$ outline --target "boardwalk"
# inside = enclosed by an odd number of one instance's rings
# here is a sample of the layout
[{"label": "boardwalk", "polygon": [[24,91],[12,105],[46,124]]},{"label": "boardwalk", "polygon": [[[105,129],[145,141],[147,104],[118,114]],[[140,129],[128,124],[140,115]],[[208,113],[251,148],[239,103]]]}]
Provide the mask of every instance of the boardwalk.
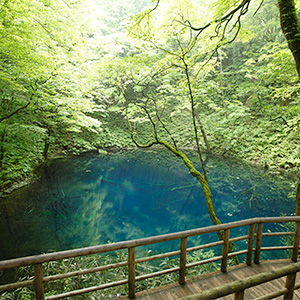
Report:
[{"label": "boardwalk", "polygon": [[[204,291],[211,288],[222,285],[257,274],[269,271],[292,263],[291,261],[283,260],[279,261],[264,261],[257,265],[254,264],[249,267],[244,264],[230,268],[226,274],[219,272],[211,273],[213,274],[204,275],[198,279],[188,280],[184,286],[181,286],[177,283],[172,284],[162,287],[147,291],[145,291],[136,294],[136,300],[173,300]],[[245,299],[253,299],[268,294],[284,287],[285,285],[285,277],[249,289],[245,291]],[[300,290],[294,292],[294,300],[300,299]],[[231,296],[222,297],[222,299],[227,300],[234,299],[234,295],[229,295]],[[298,274],[296,281],[300,284],[300,278]],[[119,299],[127,300],[127,297],[123,297]],[[282,296],[274,299],[282,299]]]},{"label": "boardwalk", "polygon": [[[36,299],[43,300],[55,300],[73,297],[74,300],[79,295],[124,285],[128,285],[128,295],[130,299],[149,300],[175,300],[202,292],[206,292],[201,298],[207,300],[207,294],[219,295],[228,295],[236,292],[236,299],[240,299],[245,289],[246,299],[252,299],[258,296],[276,292],[276,296],[285,294],[286,298],[291,298],[294,287],[295,274],[300,272],[300,261],[298,261],[300,237],[300,216],[256,218],[173,233],[103,245],[94,246],[8,260],[0,261],[0,271],[26,266],[32,266],[34,271],[32,279],[0,285],[0,292],[34,285]],[[44,284],[58,280],[114,269],[125,268],[127,269],[127,278],[117,281],[111,281],[95,286],[82,286],[77,290],[62,292],[56,290],[54,295],[48,296],[44,294]],[[123,251],[127,248],[128,258],[111,264],[100,264],[87,269],[77,269],[71,272],[50,275],[44,274],[43,267],[50,262],[96,254]],[[178,273],[178,282],[183,284],[173,284],[154,290],[137,293],[137,282],[155,277],[159,280],[160,276],[171,273]],[[153,273],[138,275],[136,271],[138,265],[175,256],[179,257],[178,266],[157,271]],[[136,255],[136,248],[177,240],[177,247],[170,252],[142,256]],[[213,262],[219,262],[221,271],[226,273],[216,272],[197,279],[185,281],[189,268],[204,266]],[[260,252],[265,251],[287,251],[291,251],[291,261],[271,261],[260,263]],[[215,247],[222,247],[222,255],[204,259],[188,263],[187,258],[189,254],[201,250],[215,249]],[[290,232],[272,232],[264,226],[268,224],[285,223],[292,221],[295,225],[295,230]],[[200,239],[202,235],[208,235],[211,239],[210,243],[188,247],[188,240],[195,236]],[[245,265],[241,265],[228,269],[228,261],[232,256],[245,255]],[[282,245],[278,237],[293,236],[293,245]],[[242,242],[239,251],[229,253],[229,246],[231,242]],[[284,283],[285,279],[272,280],[289,274],[286,288]],[[223,232],[224,237],[221,241],[216,239],[216,233]],[[264,243],[267,238],[274,242],[271,246],[266,247]],[[266,281],[270,283],[261,285],[255,289],[250,287]],[[293,299],[300,299],[298,291]],[[233,287],[232,282],[241,280],[238,286],[235,282]],[[233,297],[223,297],[220,299],[233,299]],[[300,289],[300,283],[295,285]],[[281,289],[279,294],[277,288]],[[227,288],[222,285],[227,284]]]}]

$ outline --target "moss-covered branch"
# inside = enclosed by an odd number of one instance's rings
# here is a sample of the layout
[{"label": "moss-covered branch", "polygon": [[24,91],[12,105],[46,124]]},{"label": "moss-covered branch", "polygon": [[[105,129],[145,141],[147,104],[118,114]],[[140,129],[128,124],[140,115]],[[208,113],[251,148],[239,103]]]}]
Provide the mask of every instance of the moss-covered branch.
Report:
[{"label": "moss-covered branch", "polygon": [[174,154],[182,159],[184,163],[188,168],[192,176],[194,176],[199,182],[203,190],[207,207],[210,217],[213,223],[213,224],[218,225],[216,224],[221,224],[221,222],[218,217],[214,207],[212,194],[211,193],[208,183],[204,176],[198,171],[196,169],[193,164],[184,153],[178,150],[177,150],[171,146],[166,142],[161,140],[156,141],[165,147]]},{"label": "moss-covered branch", "polygon": [[[212,194],[208,184],[208,182],[202,174],[197,170],[196,169],[193,164],[184,153],[176,149],[170,145],[165,141],[158,139],[147,144],[141,144],[135,139],[134,134],[133,132],[131,136],[134,143],[137,147],[142,148],[149,148],[154,145],[158,144],[162,145],[178,157],[180,157],[189,170],[192,176],[194,176],[199,182],[203,190],[208,211],[211,219],[214,225],[222,224],[218,217],[214,207]],[[222,238],[222,232],[221,234],[220,238]]]},{"label": "moss-covered branch", "polygon": [[134,137],[134,133],[132,131],[131,136],[132,140],[137,147],[140,148],[149,148],[156,144],[160,144],[158,142],[154,141],[147,144],[141,144],[138,142],[137,141]]}]

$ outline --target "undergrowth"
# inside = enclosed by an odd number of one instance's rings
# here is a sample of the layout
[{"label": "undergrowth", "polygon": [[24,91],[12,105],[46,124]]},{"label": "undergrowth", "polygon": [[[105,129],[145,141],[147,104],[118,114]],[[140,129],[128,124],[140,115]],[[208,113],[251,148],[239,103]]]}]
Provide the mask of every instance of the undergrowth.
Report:
[{"label": "undergrowth", "polygon": [[[89,274],[81,275],[65,279],[44,283],[45,293],[45,297],[89,287],[96,286],[112,282],[123,280],[128,278],[127,266]],[[43,271],[44,277],[58,274],[62,274],[107,265],[128,261],[128,255],[126,250],[121,250],[105,255],[92,255],[84,257],[80,257],[46,263],[43,264]],[[136,276],[148,274],[180,266],[179,265],[179,257],[167,258],[150,262],[146,262],[136,265]],[[110,299],[128,295],[128,286],[126,285],[116,287],[67,298],[70,299],[82,300],[89,299],[91,300]],[[157,287],[178,281],[178,272],[164,275],[143,280],[137,281],[135,286],[137,292]],[[31,300],[35,299],[34,286],[30,286],[10,291],[4,292],[1,296],[1,300]],[[205,265],[192,268],[187,270],[186,278],[196,277],[203,274],[215,271],[219,268],[217,263],[210,263]],[[214,253],[212,250],[208,251],[199,250],[187,255],[187,263],[191,263],[213,257]],[[33,279],[33,266],[21,267],[16,270],[16,277],[17,281],[23,281]],[[148,251],[144,256],[153,255],[152,251]]]}]

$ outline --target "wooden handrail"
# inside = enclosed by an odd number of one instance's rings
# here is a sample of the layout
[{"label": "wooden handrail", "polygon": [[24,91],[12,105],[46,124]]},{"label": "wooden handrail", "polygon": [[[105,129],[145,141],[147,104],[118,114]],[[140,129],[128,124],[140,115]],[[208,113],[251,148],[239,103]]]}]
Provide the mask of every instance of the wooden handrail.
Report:
[{"label": "wooden handrail", "polygon": [[[293,249],[292,254],[292,260],[297,262],[297,256],[299,251],[300,229],[300,217],[291,216],[288,217],[255,218],[202,228],[167,234],[151,237],[115,243],[58,252],[1,261],[0,262],[0,271],[25,266],[33,265],[35,268],[35,281],[30,280],[23,282],[8,284],[0,286],[0,291],[31,285],[34,283],[36,290],[37,299],[48,300],[64,298],[123,284],[128,284],[129,288],[129,298],[135,298],[135,282],[143,279],[179,271],[179,284],[185,284],[185,272],[187,268],[221,260],[221,271],[226,273],[227,267],[227,259],[236,255],[246,254],[246,261],[247,265],[251,265],[252,259],[252,253],[254,249],[254,262],[259,264],[260,252],[267,250],[276,250]],[[45,298],[43,283],[58,279],[72,277],[81,274],[86,274],[124,266],[128,266],[128,279],[79,290]],[[52,261],[57,261],[70,258],[114,251],[128,248],[128,262],[122,262],[90,269],[43,277],[42,268],[42,264]],[[180,255],[180,267],[164,270],[150,274],[135,277],[135,268],[136,264],[145,261],[149,261],[164,257],[169,257],[175,255]],[[141,246],[163,242],[181,239],[180,250],[162,254],[136,259],[135,256],[135,248]],[[201,261],[188,264],[186,262],[186,256],[188,252],[214,247],[218,245],[222,245],[222,255]],[[264,236],[272,235],[294,235],[294,245],[290,247],[277,247],[261,248],[261,242]],[[208,244],[187,248],[187,240],[189,237],[218,232],[223,230],[225,239],[222,241],[213,242]],[[283,222],[296,222],[295,232],[284,233],[266,234],[262,233],[263,224],[268,223],[280,223]],[[228,253],[230,242],[244,240],[248,240],[246,249],[233,253]],[[234,228],[242,227],[249,226],[248,235],[230,238],[230,230]],[[253,250],[254,240],[255,242],[255,247]]]},{"label": "wooden handrail", "polygon": [[[198,293],[178,299],[179,300],[205,300],[216,299],[222,297],[232,294],[237,294],[241,295],[246,289],[280,278],[289,275],[293,275],[300,271],[300,262],[296,262],[291,265],[286,266],[270,271],[258,274],[239,280],[220,286]],[[294,290],[294,283],[295,282],[291,283],[291,278],[293,277],[288,277],[285,289],[280,290],[280,293],[276,292],[276,296],[287,294],[292,290]],[[264,298],[269,299],[273,298],[273,293],[268,295],[264,295]],[[291,298],[283,298],[286,299],[292,299]],[[239,297],[238,299],[244,299]]]},{"label": "wooden handrail", "polygon": [[0,261],[0,271],[2,270],[43,263],[51,261],[56,261],[76,257],[107,252],[153,244],[168,241],[210,233],[211,233],[258,223],[269,223],[292,222],[300,222],[300,217],[296,216],[291,216],[289,217],[273,217],[255,218],[223,224],[210,226],[202,228],[195,229],[178,232],[145,238],[127,241],[95,246],[82,248],[51,253],[14,259],[8,260]]}]

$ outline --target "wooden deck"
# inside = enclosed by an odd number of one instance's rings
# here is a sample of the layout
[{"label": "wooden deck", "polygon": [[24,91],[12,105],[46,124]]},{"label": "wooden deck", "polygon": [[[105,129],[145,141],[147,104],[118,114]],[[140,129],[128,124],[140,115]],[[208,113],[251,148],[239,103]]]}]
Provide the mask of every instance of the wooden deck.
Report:
[{"label": "wooden deck", "polygon": [[[205,299],[209,295],[228,295],[236,292],[236,299],[240,299],[245,289],[246,299],[252,299],[262,294],[266,300],[270,290],[274,296],[285,294],[286,298],[290,298],[294,288],[295,273],[300,273],[300,261],[298,261],[300,238],[300,216],[289,216],[287,217],[271,217],[255,218],[189,230],[133,240],[50,253],[8,260],[0,261],[0,271],[12,269],[24,266],[32,266],[33,272],[32,279],[0,285],[0,292],[34,285],[35,293],[35,299],[44,300],[56,300],[73,297],[79,295],[124,285],[128,286],[128,297],[132,299],[147,300],[172,300],[179,299],[183,300],[192,294],[191,298]],[[60,293],[56,291],[55,295],[45,296],[44,289],[44,283],[113,269],[127,268],[127,278],[117,281],[109,281],[97,286],[88,287],[82,286],[76,290]],[[105,264],[86,269],[76,269],[70,272],[51,275],[43,274],[43,266],[49,262],[78,257],[124,250],[128,250],[128,259],[111,264]],[[156,277],[158,281],[161,275],[177,272],[179,283],[187,283],[182,285],[176,283],[153,290],[136,293],[137,286],[135,282]],[[178,266],[138,276],[136,270],[138,265],[145,262],[149,262],[175,256],[179,256]],[[140,256],[136,254],[136,248],[147,245],[151,248],[152,244],[162,243],[177,240],[177,247],[171,252]],[[219,261],[221,271],[228,273],[215,272],[186,282],[187,269]],[[192,252],[209,249],[214,250],[216,246],[222,246],[222,255],[196,261],[191,263],[187,263],[187,255]],[[268,261],[259,264],[261,251],[287,251],[291,251],[291,261]],[[264,230],[264,224],[286,223],[291,222],[295,224],[295,230],[291,232],[272,232]],[[188,248],[188,239],[201,236],[208,235],[212,238],[210,243],[198,245]],[[228,269],[228,258],[240,255],[245,255],[245,261],[248,266],[241,265]],[[243,246],[238,252],[229,253],[229,243],[241,241]],[[293,245],[285,246],[278,242],[278,237],[293,236]],[[274,245],[267,247],[263,247],[265,239],[277,237],[274,241]],[[272,278],[279,278],[284,275],[289,275],[286,288],[284,278],[274,282]],[[223,241],[216,240],[216,233],[222,231],[224,235]],[[265,281],[271,281],[271,283],[261,285],[256,288],[248,288]],[[297,291],[294,299],[300,299],[300,295]],[[205,295],[193,296],[203,291]],[[223,299],[233,299],[233,296],[220,298]],[[300,290],[300,282],[295,284]],[[239,234],[233,231],[239,228]],[[258,265],[251,265],[252,261]],[[248,235],[242,235],[247,231]],[[129,299],[125,297],[119,299]]]},{"label": "wooden deck", "polygon": [[[222,285],[241,279],[257,274],[273,270],[273,269],[282,267],[294,263],[289,260],[279,260],[277,261],[264,261],[257,265],[254,264],[250,267],[244,264],[235,267],[229,268],[227,273],[215,272],[191,280],[187,280],[186,284],[182,286],[176,283],[146,291],[141,292],[136,294],[136,299],[141,300],[173,300],[204,291],[211,288]],[[279,279],[259,285],[259,286],[248,289],[245,292],[245,300],[252,299],[265,295],[285,287],[285,277]],[[300,299],[300,290],[294,292],[294,300]],[[225,300],[230,300],[234,299],[234,294],[221,298]],[[296,278],[296,283],[300,282],[299,274]],[[126,297],[123,297],[118,300],[122,300],[130,299]],[[281,299],[284,297],[281,296],[273,299]]]}]

